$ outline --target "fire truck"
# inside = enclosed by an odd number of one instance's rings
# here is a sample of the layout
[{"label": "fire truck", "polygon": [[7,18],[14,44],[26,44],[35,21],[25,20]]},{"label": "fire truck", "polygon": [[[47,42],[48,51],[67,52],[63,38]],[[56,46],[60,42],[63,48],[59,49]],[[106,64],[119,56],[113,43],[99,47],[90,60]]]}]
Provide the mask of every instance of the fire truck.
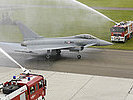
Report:
[{"label": "fire truck", "polygon": [[43,76],[41,75],[36,74],[32,74],[30,73],[31,71],[27,69],[22,66],[9,55],[1,48],[0,47],[0,52],[1,52],[7,57],[21,68],[23,72],[18,76],[13,76],[13,79],[4,83],[0,84],[0,100],[45,100],[44,96],[46,95],[46,83],[47,83]]},{"label": "fire truck", "polygon": [[13,76],[13,79],[10,81],[8,81],[0,85],[0,100],[45,100],[44,96],[46,95],[46,81],[43,76],[35,74],[27,74],[23,73],[18,76]]},{"label": "fire truck", "polygon": [[114,42],[124,42],[124,43],[128,40],[132,38],[133,34],[133,21],[127,21],[125,22],[127,23],[123,22],[118,23],[115,25],[110,29],[111,33],[111,41]]}]

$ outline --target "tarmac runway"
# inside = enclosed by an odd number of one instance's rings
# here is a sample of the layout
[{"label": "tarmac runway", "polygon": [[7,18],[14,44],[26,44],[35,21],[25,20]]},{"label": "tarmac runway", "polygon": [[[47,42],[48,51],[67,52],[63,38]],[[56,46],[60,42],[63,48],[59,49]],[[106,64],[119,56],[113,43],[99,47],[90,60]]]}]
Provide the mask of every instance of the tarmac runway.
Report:
[{"label": "tarmac runway", "polygon": [[[133,78],[133,51],[118,50],[100,49],[92,48],[88,48],[81,52],[82,58],[83,59],[78,60],[76,57],[76,55],[78,54],[67,51],[63,51],[60,57],[53,57],[52,59],[48,60],[44,59],[44,56],[38,56],[34,57],[29,54],[25,54],[19,53],[14,52],[13,50],[17,48],[20,48],[20,45],[16,43],[0,43],[0,46],[5,50],[16,60],[22,65],[27,68],[30,69],[35,69],[49,71],[65,72],[72,73],[84,74],[93,75],[107,76],[114,77],[129,78]],[[17,67],[16,65],[7,58],[4,55],[0,54],[0,66],[13,67]]]}]

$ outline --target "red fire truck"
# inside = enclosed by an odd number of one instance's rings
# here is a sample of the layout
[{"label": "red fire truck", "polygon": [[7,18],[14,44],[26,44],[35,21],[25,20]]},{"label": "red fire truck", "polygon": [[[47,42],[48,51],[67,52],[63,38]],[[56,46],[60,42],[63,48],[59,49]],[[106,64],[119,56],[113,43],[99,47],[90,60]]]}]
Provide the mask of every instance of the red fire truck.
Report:
[{"label": "red fire truck", "polygon": [[119,23],[115,25],[110,29],[111,33],[111,41],[114,42],[127,42],[125,41],[131,38],[132,38],[133,34],[133,21],[126,21],[126,23],[122,22]]},{"label": "red fire truck", "polygon": [[21,76],[14,76],[12,80],[10,81],[5,82],[5,83],[0,85],[0,100],[45,100],[44,96],[46,95],[46,81],[43,76],[35,74],[27,74],[23,73],[21,74],[19,75]]}]

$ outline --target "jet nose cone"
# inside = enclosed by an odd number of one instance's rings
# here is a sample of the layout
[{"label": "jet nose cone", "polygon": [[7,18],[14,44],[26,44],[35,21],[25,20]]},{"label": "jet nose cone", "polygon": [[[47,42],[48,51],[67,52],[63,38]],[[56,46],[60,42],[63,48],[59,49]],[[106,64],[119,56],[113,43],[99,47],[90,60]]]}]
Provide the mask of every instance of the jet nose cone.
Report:
[{"label": "jet nose cone", "polygon": [[99,40],[98,42],[100,43],[98,43],[100,47],[101,46],[113,45],[113,43],[103,40]]}]

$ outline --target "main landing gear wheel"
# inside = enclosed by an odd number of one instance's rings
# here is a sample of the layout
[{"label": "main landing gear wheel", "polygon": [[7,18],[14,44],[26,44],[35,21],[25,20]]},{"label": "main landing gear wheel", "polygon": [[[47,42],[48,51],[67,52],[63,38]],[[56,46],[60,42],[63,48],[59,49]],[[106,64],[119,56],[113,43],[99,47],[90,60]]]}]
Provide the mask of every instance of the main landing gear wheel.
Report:
[{"label": "main landing gear wheel", "polygon": [[46,59],[50,59],[51,57],[51,55],[46,55],[45,57]]},{"label": "main landing gear wheel", "polygon": [[42,100],[45,100],[44,96],[43,98],[42,96]]},{"label": "main landing gear wheel", "polygon": [[77,58],[80,59],[81,59],[81,55],[77,55]]},{"label": "main landing gear wheel", "polygon": [[61,50],[56,50],[56,55],[59,56],[61,55]]}]

